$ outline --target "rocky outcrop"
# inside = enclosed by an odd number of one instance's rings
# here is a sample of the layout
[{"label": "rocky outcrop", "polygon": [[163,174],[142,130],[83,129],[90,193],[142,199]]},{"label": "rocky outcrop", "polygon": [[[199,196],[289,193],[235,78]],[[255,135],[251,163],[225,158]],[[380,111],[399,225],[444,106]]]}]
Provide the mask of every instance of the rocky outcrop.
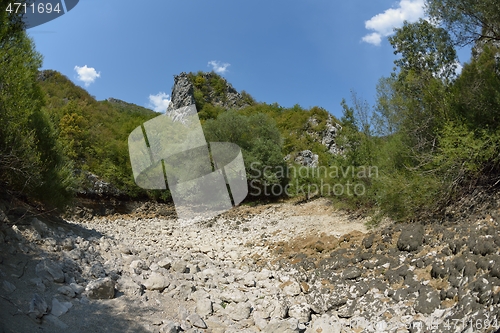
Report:
[{"label": "rocky outcrop", "polygon": [[327,148],[330,153],[335,154],[342,154],[343,149],[336,144],[336,140],[339,135],[342,128],[340,124],[335,121],[333,116],[328,115],[324,129],[320,130],[315,129],[319,126],[319,121],[314,117],[310,117],[308,120],[308,125],[309,129],[306,131],[307,135],[311,136],[315,142],[319,142]]},{"label": "rocky outcrop", "polygon": [[174,76],[174,86],[172,90],[171,99],[170,103],[168,107],[167,111],[170,111],[195,104],[194,93],[194,88],[193,84],[190,80],[187,73],[183,72],[178,75]]},{"label": "rocky outcrop", "polygon": [[327,147],[328,151],[333,154],[337,155],[342,153],[343,149],[336,144],[336,139],[340,133],[342,129],[341,125],[335,122],[334,121],[333,116],[329,115],[326,123],[326,127],[320,135],[321,139],[320,143]]},{"label": "rocky outcrop", "polygon": [[318,155],[313,153],[311,150],[304,150],[299,152],[298,152],[294,160],[295,162],[296,163],[306,167],[316,167],[318,164]]},{"label": "rocky outcrop", "polygon": [[110,98],[107,99],[108,102],[113,104],[130,105],[130,103],[128,103],[122,100],[110,97]]},{"label": "rocky outcrop", "polygon": [[77,174],[82,173],[84,180],[81,187],[77,190],[77,194],[83,196],[91,198],[102,198],[119,197],[125,195],[112,184],[103,180],[98,176],[90,172],[86,171],[76,170]]},{"label": "rocky outcrop", "polygon": [[[248,105],[244,100],[241,94],[229,83],[223,78],[212,72],[202,73],[201,81],[205,83],[204,102],[227,109],[239,109]],[[189,74],[183,72],[178,75],[174,76],[174,86],[172,92],[172,98],[167,111],[170,111],[194,104],[195,104],[194,92],[195,88],[194,83],[192,82]],[[223,84],[217,88],[210,86],[210,82],[215,78]]]},{"label": "rocky outcrop", "polygon": [[214,105],[215,106],[219,106],[225,109],[239,109],[249,105],[245,103],[245,102],[241,94],[225,79],[212,72],[203,73],[203,80],[206,82],[211,82],[215,78],[222,82],[221,86],[224,88],[215,89],[208,84],[209,91],[206,97],[205,101]]}]

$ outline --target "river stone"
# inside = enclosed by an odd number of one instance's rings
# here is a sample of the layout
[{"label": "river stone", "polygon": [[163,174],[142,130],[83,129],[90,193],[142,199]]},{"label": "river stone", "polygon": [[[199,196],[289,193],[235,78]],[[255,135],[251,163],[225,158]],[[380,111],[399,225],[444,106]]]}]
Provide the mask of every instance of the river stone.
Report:
[{"label": "river stone", "polygon": [[419,292],[419,295],[416,300],[414,306],[415,311],[424,314],[430,314],[440,306],[440,298],[439,293],[435,290],[429,287],[422,287]]},{"label": "river stone", "polygon": [[61,302],[55,298],[53,298],[52,303],[51,314],[57,317],[58,317],[64,314],[71,308],[73,304],[70,302]]},{"label": "river stone", "polygon": [[189,273],[189,269],[187,265],[187,262],[179,260],[180,261],[174,261],[171,265],[171,269],[176,272],[181,273]]},{"label": "river stone", "polygon": [[400,251],[412,252],[417,250],[419,246],[423,245],[424,235],[424,227],[420,224],[409,224],[402,228],[402,231],[397,242],[397,246]]},{"label": "river stone", "polygon": [[37,218],[33,218],[31,221],[31,224],[36,231],[43,237],[47,236],[49,232],[49,230],[46,224],[38,219]]},{"label": "river stone", "polygon": [[206,317],[212,314],[213,310],[213,305],[212,301],[208,298],[199,298],[196,302],[196,313],[203,317]]},{"label": "river stone", "polygon": [[207,327],[206,323],[203,320],[198,314],[194,313],[192,314],[190,314],[186,319],[187,322],[193,326],[199,328],[206,329]]},{"label": "river stone", "polygon": [[248,298],[242,291],[236,289],[234,290],[229,290],[224,292],[220,295],[220,299],[223,301],[228,302],[234,302],[236,303],[245,302],[249,299]]},{"label": "river stone", "polygon": [[280,286],[282,289],[284,294],[288,296],[296,296],[300,294],[301,290],[300,284],[297,282],[293,280],[291,280],[284,283]]},{"label": "river stone", "polygon": [[76,292],[74,291],[72,287],[68,286],[63,286],[58,288],[58,292],[62,295],[72,298],[73,298],[76,296]]},{"label": "river stone", "polygon": [[297,319],[293,318],[289,318],[291,319],[284,320],[276,319],[272,319],[269,323],[262,331],[264,333],[292,333],[299,332],[298,323]]},{"label": "river stone", "polygon": [[290,317],[295,318],[300,322],[298,323],[305,323],[310,321],[311,315],[311,307],[306,303],[303,303],[299,304],[290,305],[288,313]]},{"label": "river stone", "polygon": [[29,312],[28,313],[31,318],[38,322],[44,315],[48,314],[49,308],[44,298],[39,295],[35,293],[32,298],[30,302],[29,308]]},{"label": "river stone", "polygon": [[41,278],[52,282],[52,281],[60,283],[64,282],[64,274],[60,265],[56,263],[51,260],[47,259],[37,264],[36,269],[36,274]]},{"label": "river stone", "polygon": [[316,333],[320,332],[329,333],[342,333],[341,328],[342,326],[340,322],[336,321],[332,318],[331,318],[326,314],[312,321],[312,324],[306,329],[305,333]]},{"label": "river stone", "polygon": [[15,285],[6,280],[4,280],[3,283],[3,288],[7,293],[11,293],[15,291],[17,289]]},{"label": "river stone", "polygon": [[162,323],[164,323],[160,328],[160,333],[176,333],[180,332],[180,327],[179,325],[172,321],[165,321]]},{"label": "river stone", "polygon": [[362,244],[365,248],[366,249],[368,249],[372,247],[375,235],[373,233],[368,236],[367,236],[363,239]]},{"label": "river stone", "polygon": [[96,299],[110,299],[114,298],[114,294],[115,290],[114,289],[115,283],[108,277],[91,281],[86,288],[86,293],[89,298]]},{"label": "river stone", "polygon": [[251,310],[251,306],[248,302],[245,302],[241,303],[231,303],[226,306],[226,312],[231,319],[235,321],[241,321],[249,318],[250,316]]},{"label": "river stone", "polygon": [[162,291],[170,285],[170,283],[166,277],[159,273],[155,272],[153,272],[148,279],[143,282],[144,287],[149,290],[157,290],[161,292]]},{"label": "river stone", "polygon": [[342,278],[348,280],[350,280],[358,278],[361,276],[361,271],[359,268],[355,267],[349,267],[345,269],[344,270],[342,273]]}]

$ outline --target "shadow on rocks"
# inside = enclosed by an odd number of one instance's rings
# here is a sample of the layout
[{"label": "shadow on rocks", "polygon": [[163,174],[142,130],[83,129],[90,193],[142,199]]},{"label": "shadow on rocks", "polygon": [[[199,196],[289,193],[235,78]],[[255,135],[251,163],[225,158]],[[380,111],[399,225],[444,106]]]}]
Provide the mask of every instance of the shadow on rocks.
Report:
[{"label": "shadow on rocks", "polygon": [[53,333],[64,332],[121,332],[131,332],[138,333],[155,331],[151,327],[147,327],[141,319],[147,317],[151,310],[140,304],[138,300],[121,297],[110,299],[89,299],[85,294],[85,288],[92,281],[99,279],[94,274],[101,274],[113,280],[119,278],[119,272],[96,272],[91,269],[93,262],[98,262],[99,253],[95,249],[97,242],[102,235],[95,231],[84,228],[55,217],[40,219],[28,214],[6,214],[0,207],[0,333],[49,332]]}]

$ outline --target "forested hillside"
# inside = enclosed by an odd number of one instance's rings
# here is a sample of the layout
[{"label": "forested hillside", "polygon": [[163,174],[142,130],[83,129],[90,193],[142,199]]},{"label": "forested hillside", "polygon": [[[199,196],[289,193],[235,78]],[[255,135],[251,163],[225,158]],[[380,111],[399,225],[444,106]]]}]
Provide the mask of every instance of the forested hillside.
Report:
[{"label": "forested hillside", "polygon": [[157,115],[151,110],[114,100],[98,102],[83,89],[78,87],[62,75],[54,71],[38,71],[42,63],[42,56],[36,51],[32,40],[27,37],[20,17],[4,11],[0,14],[0,58],[2,62],[0,69],[0,119],[4,125],[0,130],[0,181],[5,194],[39,201],[50,206],[65,207],[77,193],[89,192],[89,180],[95,173],[118,188],[115,193],[135,196],[142,194],[133,182],[128,154],[127,138],[130,131],[145,121]]},{"label": "forested hillside", "polygon": [[132,176],[127,141],[129,133],[138,126],[159,114],[148,109],[112,98],[104,101],[96,101],[88,92],[72,83],[69,79],[57,72],[45,70],[38,74],[38,82],[45,95],[45,104],[41,111],[48,114],[58,133],[58,139],[63,147],[65,155],[71,160],[78,191],[84,191],[91,186],[87,181],[89,171],[115,186],[122,194],[133,197],[146,194],[135,185]]}]

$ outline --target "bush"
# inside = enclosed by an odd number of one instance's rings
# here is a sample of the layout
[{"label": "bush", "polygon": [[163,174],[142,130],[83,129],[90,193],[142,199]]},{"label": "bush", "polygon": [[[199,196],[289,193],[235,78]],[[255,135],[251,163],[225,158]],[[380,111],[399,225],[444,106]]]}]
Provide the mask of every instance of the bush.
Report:
[{"label": "bush", "polygon": [[268,189],[273,185],[278,184],[284,187],[287,181],[286,174],[286,165],[283,159],[282,148],[282,139],[274,121],[268,116],[264,114],[255,114],[248,116],[243,115],[234,110],[230,110],[220,114],[216,119],[210,119],[206,121],[203,127],[206,138],[208,142],[229,142],[237,144],[241,148],[245,164],[247,178],[249,185],[254,191],[250,191],[250,195],[259,196],[265,193],[269,193]]},{"label": "bush", "polygon": [[42,56],[36,52],[33,42],[16,22],[17,19],[2,13],[0,29],[0,58],[2,62],[0,69],[0,121],[3,125],[0,129],[0,180],[3,189],[17,195],[24,195],[32,198],[36,198],[50,205],[61,207],[65,205],[71,197],[73,182],[71,174],[71,162],[65,158],[61,144],[57,140],[57,134],[50,117],[42,107],[45,103],[44,96],[37,82],[38,70],[42,62]]}]

